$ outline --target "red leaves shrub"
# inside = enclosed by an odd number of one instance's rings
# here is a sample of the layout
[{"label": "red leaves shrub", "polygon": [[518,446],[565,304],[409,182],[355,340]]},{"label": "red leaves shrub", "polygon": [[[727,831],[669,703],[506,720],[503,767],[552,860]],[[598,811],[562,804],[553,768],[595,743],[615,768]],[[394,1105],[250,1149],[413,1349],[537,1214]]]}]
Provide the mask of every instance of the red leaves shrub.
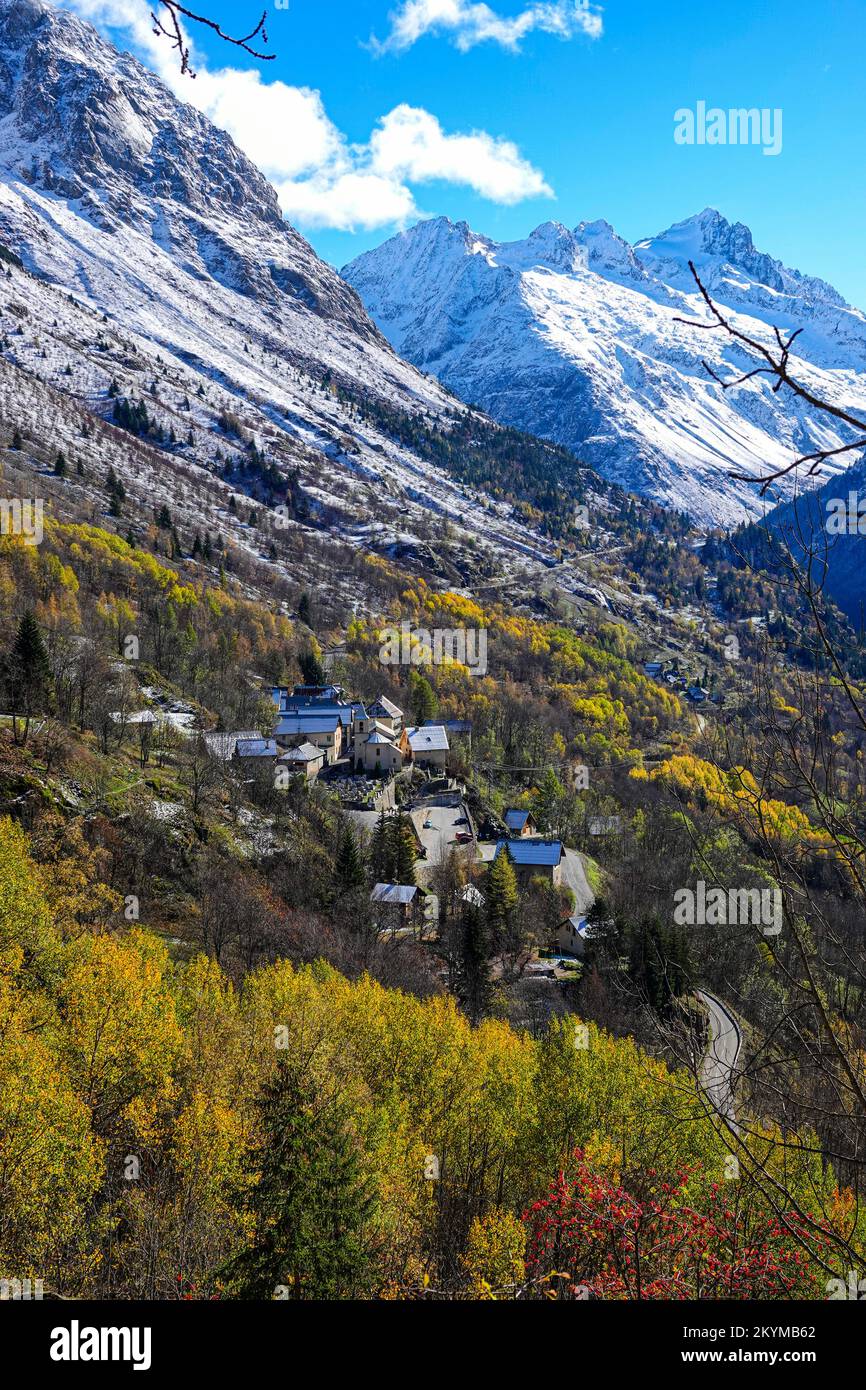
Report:
[{"label": "red leaves shrub", "polygon": [[739,1182],[711,1183],[702,1178],[699,1169],[683,1170],[670,1177],[644,1169],[615,1182],[607,1173],[592,1169],[581,1151],[575,1152],[572,1173],[559,1175],[546,1197],[522,1214],[528,1228],[527,1276],[537,1281],[554,1272],[559,1297],[572,1298],[693,1300],[700,1299],[784,1299],[825,1297],[826,1274],[811,1257],[827,1247],[829,1238],[794,1213],[776,1214],[756,1208],[753,1197],[744,1197]]}]

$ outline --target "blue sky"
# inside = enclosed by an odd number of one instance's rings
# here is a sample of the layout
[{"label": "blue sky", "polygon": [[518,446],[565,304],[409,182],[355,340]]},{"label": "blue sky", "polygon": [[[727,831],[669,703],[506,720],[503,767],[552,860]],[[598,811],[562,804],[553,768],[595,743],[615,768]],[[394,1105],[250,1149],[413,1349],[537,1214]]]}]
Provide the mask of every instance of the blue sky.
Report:
[{"label": "blue sky", "polygon": [[[148,0],[66,0],[158,67],[177,90],[225,125],[278,186],[287,213],[323,256],[338,266],[423,215],[446,214],[498,239],[523,237],[541,221],[605,218],[630,242],[659,231],[708,205],[750,226],[757,246],[803,271],[829,279],[854,303],[866,308],[866,87],[861,70],[866,43],[866,6],[859,0],[789,0],[785,3],[731,0],[723,7],[619,0],[588,10],[570,0],[327,0],[290,0],[288,10],[269,5],[268,26],[275,61],[262,65],[198,28],[191,29],[200,76],[193,82],[171,76],[167,42],[156,42],[136,16],[149,10]],[[674,140],[674,112],[701,102],[712,108],[752,107],[782,110],[782,148],[774,157],[755,145],[678,145]],[[232,31],[261,12],[261,0],[202,0],[202,6]]]}]

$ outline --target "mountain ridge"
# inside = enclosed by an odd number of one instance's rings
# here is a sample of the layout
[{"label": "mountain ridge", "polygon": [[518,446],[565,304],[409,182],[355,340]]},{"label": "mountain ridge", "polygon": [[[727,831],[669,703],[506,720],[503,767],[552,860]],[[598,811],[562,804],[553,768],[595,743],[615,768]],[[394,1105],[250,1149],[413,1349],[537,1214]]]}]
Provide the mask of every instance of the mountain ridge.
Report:
[{"label": "mountain ridge", "polygon": [[[399,358],[367,315],[356,292],[278,214],[275,193],[229,137],[175,97],[146,67],[118,51],[83,20],[33,0],[0,0],[0,262],[10,256],[0,303],[0,414],[6,441],[22,435],[26,449],[6,448],[3,474],[22,488],[41,487],[73,513],[117,527],[103,492],[110,468],[118,474],[129,499],[122,526],[138,526],[165,503],[183,538],[203,529],[225,538],[242,565],[256,564],[300,583],[304,546],[394,561],[433,584],[466,585],[489,578],[546,582],[563,534],[574,544],[573,507],[591,497],[597,537],[605,537],[608,512],[625,513],[626,502],[566,451],[519,436],[466,407],[431,377]],[[357,566],[337,560],[326,582],[348,613],[366,602]],[[57,450],[76,463],[62,482],[47,484],[45,467]],[[572,592],[588,594],[585,574],[574,572],[561,580]],[[587,602],[610,602],[594,587]],[[53,114],[33,124],[36,108]]]},{"label": "mountain ridge", "polygon": [[660,234],[629,245],[606,221],[580,222],[573,230],[554,222],[543,223],[522,240],[496,243],[465,224],[435,218],[396,235],[342,268],[381,330],[400,353],[496,418],[571,448],[606,477],[711,524],[734,524],[765,510],[753,484],[733,481],[732,471],[759,478],[797,453],[846,442],[850,437],[795,399],[774,397],[759,379],[729,394],[711,380],[702,364],[706,356],[725,379],[749,367],[745,353],[725,336],[677,321],[706,322],[706,312],[687,262],[693,259],[708,290],[753,337],[769,333],[770,325],[804,328],[793,365],[818,393],[866,405],[866,318],[825,281],[789,269],[756,249],[749,229],[707,209]]}]

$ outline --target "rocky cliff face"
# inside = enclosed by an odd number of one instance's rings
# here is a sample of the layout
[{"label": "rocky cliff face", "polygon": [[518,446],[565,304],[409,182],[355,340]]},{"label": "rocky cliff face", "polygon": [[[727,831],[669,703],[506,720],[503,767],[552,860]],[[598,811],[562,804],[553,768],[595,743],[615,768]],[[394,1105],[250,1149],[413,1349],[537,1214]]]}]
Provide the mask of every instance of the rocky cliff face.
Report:
[{"label": "rocky cliff face", "polygon": [[5,0],[0,6],[0,173],[6,190],[0,208],[0,235],[18,242],[26,264],[71,281],[96,300],[121,309],[129,300],[107,277],[109,257],[96,252],[103,265],[96,276],[88,263],[95,249],[95,233],[117,233],[116,261],[135,246],[132,291],[151,265],[158,281],[162,261],[170,261],[175,271],[200,281],[215,280],[225,288],[259,302],[268,314],[313,315],[369,344],[379,338],[352,290],[282,218],[275,190],[226,134],[193,108],[178,101],[153,73],[128,54],[122,55],[79,18],[34,0]]},{"label": "rocky cliff face", "polygon": [[[338,546],[319,555],[321,583],[351,612],[363,598],[363,583],[346,557],[350,550],[420,557],[433,576],[546,569],[553,547],[506,504],[458,481],[443,459],[461,402],[399,357],[372,323],[355,292],[282,218],[275,191],[226,134],[171,94],[153,73],[100,37],[88,24],[39,0],[0,0],[0,416],[5,439],[18,427],[28,446],[11,461],[22,486],[36,489],[59,448],[83,467],[55,491],[72,515],[106,520],[105,476],[114,467],[139,519],[164,501],[186,534],[207,530],[266,563],[295,565],[289,576],[310,583],[310,556],[320,538]],[[429,539],[434,525],[460,563],[432,560]],[[133,405],[141,428],[131,434],[123,423]]]}]

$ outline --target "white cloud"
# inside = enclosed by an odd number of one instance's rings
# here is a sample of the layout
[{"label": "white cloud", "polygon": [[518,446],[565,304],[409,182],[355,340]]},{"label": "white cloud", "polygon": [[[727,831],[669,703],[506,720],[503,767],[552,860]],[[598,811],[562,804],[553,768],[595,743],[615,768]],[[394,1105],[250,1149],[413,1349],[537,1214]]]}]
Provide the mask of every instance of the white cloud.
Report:
[{"label": "white cloud", "polygon": [[180,75],[177,57],[167,40],[154,34],[147,0],[56,0],[102,28],[125,31],[143,57],[180,99],[192,104],[229,133],[276,187],[285,216],[303,226],[369,230],[403,224],[418,213],[411,185],[440,180],[468,188],[497,203],[512,204],[527,198],[553,195],[541,172],[525,160],[513,143],[482,131],[446,134],[434,114],[402,103],[380,119],[368,142],[353,145],[330,119],[319,91],[267,79],[264,69],[209,69],[200,55],[193,53],[196,80]]},{"label": "white cloud", "polygon": [[306,179],[276,184],[282,208],[291,221],[307,227],[326,227],[349,231],[372,230],[387,226],[403,226],[418,213],[411,190],[399,181],[383,177],[372,170],[337,173],[330,169]]},{"label": "white cloud", "polygon": [[370,141],[370,155],[373,168],[384,177],[420,182],[439,179],[468,186],[481,195],[498,203],[512,204],[530,197],[554,195],[542,175],[521,156],[516,146],[508,141],[494,138],[485,132],[448,135],[444,133],[437,119],[425,110],[402,103],[381,120]]},{"label": "white cloud", "polygon": [[483,42],[493,42],[516,52],[522,40],[533,31],[541,31],[566,39],[582,33],[592,38],[600,37],[604,28],[598,7],[585,0],[547,0],[529,5],[515,16],[505,17],[478,0],[403,0],[402,6],[390,16],[391,30],[384,41],[373,40],[373,46],[380,51],[405,51],[428,33],[443,33],[450,35],[458,49],[466,51]]}]

